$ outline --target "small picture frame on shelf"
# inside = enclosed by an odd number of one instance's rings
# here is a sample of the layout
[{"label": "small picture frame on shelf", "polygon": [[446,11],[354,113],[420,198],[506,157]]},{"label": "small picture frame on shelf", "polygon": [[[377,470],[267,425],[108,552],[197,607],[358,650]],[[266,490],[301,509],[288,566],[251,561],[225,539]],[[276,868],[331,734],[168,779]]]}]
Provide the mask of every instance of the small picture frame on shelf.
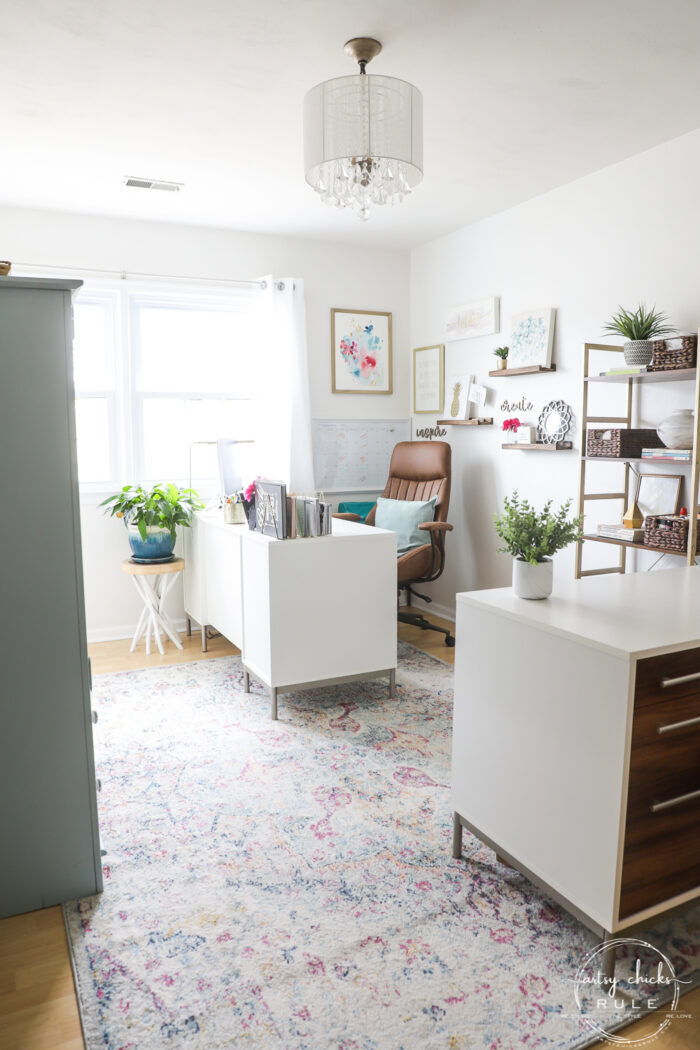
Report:
[{"label": "small picture frame on shelf", "polygon": [[639,473],[635,499],[644,518],[648,516],[667,515],[677,515],[680,509],[681,487],[683,480],[683,475]]},{"label": "small picture frame on shelf", "polygon": [[470,418],[470,405],[469,394],[475,378],[473,375],[463,374],[456,374],[449,377],[446,383],[445,414],[451,420],[464,420]]}]

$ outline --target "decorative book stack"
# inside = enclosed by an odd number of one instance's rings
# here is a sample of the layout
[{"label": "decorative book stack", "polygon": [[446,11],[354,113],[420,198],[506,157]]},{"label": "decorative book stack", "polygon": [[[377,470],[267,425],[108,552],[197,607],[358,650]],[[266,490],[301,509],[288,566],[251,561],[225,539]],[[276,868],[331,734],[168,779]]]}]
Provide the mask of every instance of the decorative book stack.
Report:
[{"label": "decorative book stack", "polygon": [[656,448],[642,448],[641,454],[641,458],[658,461],[675,462],[687,463],[691,461],[692,453],[692,449]]},{"label": "decorative book stack", "polygon": [[644,528],[629,528],[621,524],[599,524],[597,530],[600,537],[638,543],[643,543],[645,531]]}]

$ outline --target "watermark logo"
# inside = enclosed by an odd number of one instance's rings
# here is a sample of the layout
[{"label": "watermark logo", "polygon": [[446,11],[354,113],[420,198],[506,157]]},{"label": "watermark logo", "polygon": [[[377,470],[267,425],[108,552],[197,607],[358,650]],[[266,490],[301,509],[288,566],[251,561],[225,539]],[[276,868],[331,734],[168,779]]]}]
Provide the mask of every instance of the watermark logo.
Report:
[{"label": "watermark logo", "polygon": [[[597,945],[584,959],[574,979],[574,994],[581,1017],[596,1035],[611,1044],[622,1046],[641,1046],[649,1043],[664,1031],[678,1015],[678,1003],[682,984],[691,983],[677,978],[672,964],[666,955],[648,942],[632,938],[621,938]],[[647,1026],[643,1035],[625,1034],[625,1030],[613,1031],[622,1022],[626,1025],[644,1016],[653,1016],[651,1032]],[[606,963],[611,957],[612,951],[616,951],[617,957],[614,976],[606,976]]]}]

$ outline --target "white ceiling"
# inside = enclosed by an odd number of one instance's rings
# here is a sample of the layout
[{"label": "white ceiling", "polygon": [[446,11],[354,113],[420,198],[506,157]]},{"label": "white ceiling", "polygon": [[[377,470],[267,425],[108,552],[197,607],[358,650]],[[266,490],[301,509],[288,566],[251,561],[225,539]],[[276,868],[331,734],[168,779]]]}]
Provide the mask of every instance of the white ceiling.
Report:
[{"label": "white ceiling", "polygon": [[[409,247],[498,211],[700,126],[700,3],[693,0],[358,0],[49,0],[0,0],[0,203],[289,234],[360,243]],[[403,206],[375,210],[368,224],[322,204],[303,181],[301,105],[306,90],[322,80],[354,71],[343,42],[356,35],[376,35],[385,47],[369,70],[410,80],[424,93],[425,179]],[[185,182],[179,195],[124,189],[120,183],[127,173]]]}]

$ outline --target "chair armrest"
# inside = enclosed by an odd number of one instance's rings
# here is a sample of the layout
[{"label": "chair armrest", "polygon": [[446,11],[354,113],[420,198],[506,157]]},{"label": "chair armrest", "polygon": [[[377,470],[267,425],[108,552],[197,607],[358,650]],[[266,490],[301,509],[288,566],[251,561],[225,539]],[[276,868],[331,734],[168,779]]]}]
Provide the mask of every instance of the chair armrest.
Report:
[{"label": "chair armrest", "polygon": [[331,518],[362,523],[362,518],[358,515],[353,513],[347,512],[341,513],[334,513]]},{"label": "chair armrest", "polygon": [[453,530],[453,526],[451,524],[444,522],[436,522],[428,522],[420,523],[418,527],[419,529],[433,532],[448,532]]}]

